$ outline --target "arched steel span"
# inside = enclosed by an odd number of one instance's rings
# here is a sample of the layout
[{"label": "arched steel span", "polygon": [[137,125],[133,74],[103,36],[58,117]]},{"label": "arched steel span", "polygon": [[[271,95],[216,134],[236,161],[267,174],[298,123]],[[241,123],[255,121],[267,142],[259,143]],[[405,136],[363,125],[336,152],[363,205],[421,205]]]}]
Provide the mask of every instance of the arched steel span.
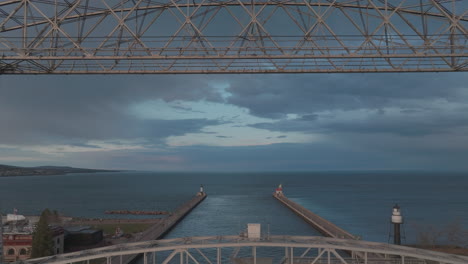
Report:
[{"label": "arched steel span", "polygon": [[468,2],[457,0],[230,0],[223,1],[199,0],[6,0],[0,3],[0,74],[63,74],[182,73],[253,73],[348,72],[413,72],[436,71],[468,71]]},{"label": "arched steel span", "polygon": [[[225,263],[242,259],[248,263],[256,264],[257,260],[271,258],[272,263],[292,264],[296,263],[321,264],[325,263],[356,264],[425,264],[429,263],[446,264],[468,264],[468,257],[447,254],[402,246],[372,242],[320,237],[296,236],[272,236],[261,239],[250,239],[239,236],[213,236],[211,237],[194,237],[159,240],[117,245],[38,259],[27,260],[27,263],[34,264],[46,263],[61,264],[81,262],[82,263],[97,259],[107,259],[107,263],[119,263],[119,256],[131,254],[143,254],[143,260],[144,264],[155,263],[170,264],[168,263],[193,264],[207,263],[212,264]],[[355,258],[345,257],[342,251],[351,251],[364,257],[359,258],[354,254]],[[274,250],[284,253],[279,256],[267,255]],[[370,259],[367,255],[381,255],[385,258]]]}]

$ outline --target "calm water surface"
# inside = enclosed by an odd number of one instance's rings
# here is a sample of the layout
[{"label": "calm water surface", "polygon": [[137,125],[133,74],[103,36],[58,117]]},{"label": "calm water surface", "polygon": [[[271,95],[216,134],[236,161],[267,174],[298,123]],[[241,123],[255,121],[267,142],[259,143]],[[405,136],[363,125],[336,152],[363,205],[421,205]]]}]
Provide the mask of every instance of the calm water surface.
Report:
[{"label": "calm water surface", "polygon": [[17,207],[22,214],[37,215],[44,208],[56,209],[66,215],[78,217],[108,218],[117,216],[104,215],[104,211],[124,209],[137,210],[173,210],[196,193],[200,184],[204,184],[208,198],[193,211],[166,236],[171,237],[219,235],[230,235],[237,234],[244,229],[247,223],[262,223],[264,231],[272,234],[317,235],[316,231],[270,196],[279,183],[283,184],[285,193],[288,197],[349,231],[367,240],[384,242],[388,241],[391,208],[396,203],[400,204],[406,221],[404,226],[408,242],[414,241],[418,228],[425,225],[443,226],[454,221],[461,221],[468,229],[468,174],[452,173],[339,172],[287,173],[173,173],[123,172],[121,173],[73,174],[62,176],[36,176],[0,178],[0,213],[12,212]]}]

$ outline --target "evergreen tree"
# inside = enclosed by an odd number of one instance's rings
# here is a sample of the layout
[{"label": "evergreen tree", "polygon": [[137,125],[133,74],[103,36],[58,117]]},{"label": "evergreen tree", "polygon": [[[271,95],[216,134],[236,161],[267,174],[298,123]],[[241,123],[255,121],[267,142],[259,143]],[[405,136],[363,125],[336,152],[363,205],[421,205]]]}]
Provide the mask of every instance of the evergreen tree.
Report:
[{"label": "evergreen tree", "polygon": [[31,257],[36,258],[48,256],[53,255],[53,246],[52,233],[49,227],[49,219],[51,215],[50,211],[46,208],[42,213],[38,223],[35,230],[33,234],[32,249]]}]

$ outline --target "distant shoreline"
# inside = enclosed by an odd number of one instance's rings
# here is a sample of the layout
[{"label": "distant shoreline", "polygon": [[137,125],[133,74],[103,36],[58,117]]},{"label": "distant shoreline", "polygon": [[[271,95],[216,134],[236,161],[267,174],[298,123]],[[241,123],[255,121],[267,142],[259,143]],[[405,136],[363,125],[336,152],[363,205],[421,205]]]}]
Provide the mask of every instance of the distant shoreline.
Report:
[{"label": "distant shoreline", "polygon": [[4,165],[0,165],[0,177],[10,177],[33,176],[44,176],[61,175],[65,175],[73,173],[89,173],[112,172],[120,172],[122,171],[116,170],[92,169],[81,168],[77,168],[61,166],[51,166],[29,167],[23,167]]}]

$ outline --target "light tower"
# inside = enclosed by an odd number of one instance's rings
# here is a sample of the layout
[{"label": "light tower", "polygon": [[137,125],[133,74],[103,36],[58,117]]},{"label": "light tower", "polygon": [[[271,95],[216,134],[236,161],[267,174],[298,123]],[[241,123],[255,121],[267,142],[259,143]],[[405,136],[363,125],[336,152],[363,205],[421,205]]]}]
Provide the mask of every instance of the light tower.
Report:
[{"label": "light tower", "polygon": [[403,224],[403,218],[400,211],[400,207],[396,204],[394,205],[392,214],[391,221],[394,227],[394,244],[399,245],[401,245],[401,224]]},{"label": "light tower", "polygon": [[276,188],[275,193],[276,196],[281,196],[283,195],[283,191],[282,184],[278,184],[280,185]]}]

